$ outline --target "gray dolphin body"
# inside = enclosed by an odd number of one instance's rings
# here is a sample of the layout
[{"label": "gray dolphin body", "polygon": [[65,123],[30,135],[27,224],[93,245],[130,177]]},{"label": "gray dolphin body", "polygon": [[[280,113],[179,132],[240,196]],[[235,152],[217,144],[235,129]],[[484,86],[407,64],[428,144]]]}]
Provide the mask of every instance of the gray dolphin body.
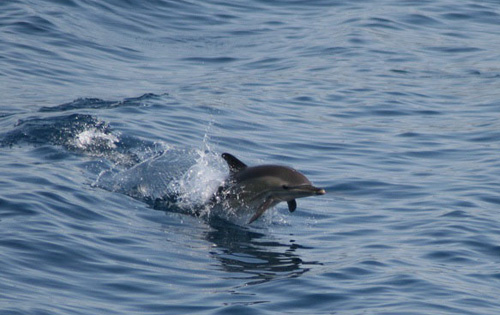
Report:
[{"label": "gray dolphin body", "polygon": [[325,194],[325,189],[314,187],[308,179],[303,174],[289,167],[276,165],[265,165],[249,167],[231,154],[225,153],[221,155],[228,164],[230,170],[230,174],[226,183],[218,189],[215,200],[227,202],[230,207],[245,207],[256,211],[247,224],[249,224],[256,220],[268,209],[274,206],[280,202],[286,201],[290,212],[292,212],[297,208],[296,198]]}]

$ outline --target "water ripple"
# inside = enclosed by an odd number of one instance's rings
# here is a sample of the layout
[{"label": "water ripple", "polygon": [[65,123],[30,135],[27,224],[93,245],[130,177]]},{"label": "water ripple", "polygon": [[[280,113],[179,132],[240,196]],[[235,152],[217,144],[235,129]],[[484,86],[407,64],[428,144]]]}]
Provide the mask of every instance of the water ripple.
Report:
[{"label": "water ripple", "polygon": [[[500,82],[498,29],[500,12],[494,2],[412,1],[257,1],[238,2],[166,1],[0,0],[0,158],[0,310],[10,314],[163,314],[170,313],[231,314],[235,313],[394,314],[496,314],[500,308],[496,294],[500,287],[500,263],[498,124]],[[200,218],[171,206],[180,200],[190,208],[204,200],[228,173],[219,155],[229,151],[250,164],[286,164],[299,170],[327,191],[327,195],[301,199],[294,214],[282,203],[250,226],[233,224],[217,217]]]}]

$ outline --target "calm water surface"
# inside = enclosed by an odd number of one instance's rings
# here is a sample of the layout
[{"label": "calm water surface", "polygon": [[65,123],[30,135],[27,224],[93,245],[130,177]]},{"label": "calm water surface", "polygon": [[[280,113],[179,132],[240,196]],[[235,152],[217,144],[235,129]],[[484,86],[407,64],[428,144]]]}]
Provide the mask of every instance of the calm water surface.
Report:
[{"label": "calm water surface", "polygon": [[[496,1],[219,1],[164,1],[11,0],[0,2],[0,302],[1,314],[499,314],[500,280],[500,4]],[[283,203],[250,226],[209,214],[196,218],[190,211],[207,200],[228,172],[220,153],[229,152],[251,165],[266,163],[290,165],[307,175],[315,185],[326,188],[327,195],[300,199],[297,210],[291,215]],[[159,197],[166,201],[160,208],[155,202]]]}]

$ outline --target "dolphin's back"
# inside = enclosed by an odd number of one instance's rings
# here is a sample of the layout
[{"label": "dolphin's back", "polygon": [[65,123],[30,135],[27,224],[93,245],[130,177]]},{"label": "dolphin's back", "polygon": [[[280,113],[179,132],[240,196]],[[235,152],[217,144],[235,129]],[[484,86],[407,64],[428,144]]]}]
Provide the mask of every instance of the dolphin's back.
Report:
[{"label": "dolphin's back", "polygon": [[273,177],[287,183],[291,185],[311,185],[310,181],[303,175],[297,171],[289,167],[277,165],[260,165],[262,166],[248,167],[232,175],[233,179],[239,182],[242,182],[259,178],[269,177]]}]

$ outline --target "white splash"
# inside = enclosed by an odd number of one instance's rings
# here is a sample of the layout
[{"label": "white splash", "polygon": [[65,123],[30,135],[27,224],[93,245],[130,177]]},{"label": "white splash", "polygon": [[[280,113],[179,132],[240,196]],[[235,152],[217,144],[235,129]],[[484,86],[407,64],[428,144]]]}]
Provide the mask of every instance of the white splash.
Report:
[{"label": "white splash", "polygon": [[176,188],[179,198],[179,206],[183,208],[189,208],[206,204],[214,194],[226,176],[227,170],[219,155],[209,150],[197,150],[196,154],[198,155],[193,165],[176,181],[172,183]]},{"label": "white splash", "polygon": [[84,150],[92,147],[99,146],[103,146],[109,149],[114,149],[118,146],[116,144],[119,142],[119,138],[112,134],[103,132],[95,128],[85,130],[81,132],[75,137],[74,144],[77,148]]}]

